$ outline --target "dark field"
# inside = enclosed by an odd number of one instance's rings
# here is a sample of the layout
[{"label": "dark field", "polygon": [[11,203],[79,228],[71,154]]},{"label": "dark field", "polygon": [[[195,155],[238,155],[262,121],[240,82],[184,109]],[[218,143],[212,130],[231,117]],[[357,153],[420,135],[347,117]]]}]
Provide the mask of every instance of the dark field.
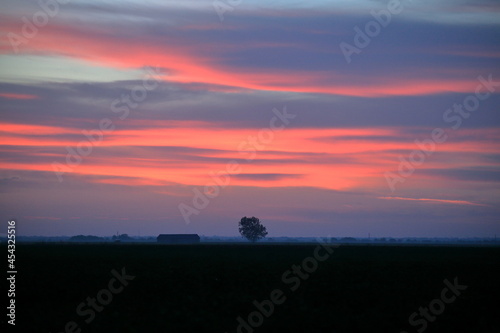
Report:
[{"label": "dark field", "polygon": [[[237,332],[239,315],[247,321],[249,314],[257,310],[253,303],[270,299],[270,293],[277,288],[284,292],[270,317],[261,316],[263,323],[254,329],[241,328],[240,332],[415,332],[425,324],[409,325],[408,317],[435,299],[441,299],[445,279],[468,287],[447,304],[434,301],[439,314],[431,317],[424,332],[500,332],[500,264],[500,248],[460,247],[366,246],[342,246],[335,249],[328,259],[317,263],[317,269],[308,261],[309,277],[303,279],[291,271],[283,280],[284,273],[313,255],[318,244],[304,245],[148,245],[106,244],[102,245],[18,244],[16,251],[18,271],[16,286],[16,332],[64,332],[68,322],[75,321],[67,325],[70,332],[122,332]],[[108,302],[91,318],[91,306],[84,304],[80,310],[88,312],[80,316],[75,308],[89,297],[94,299],[103,288],[108,291],[113,269],[120,273],[122,269],[134,277],[123,289],[116,278],[110,286],[120,293],[100,292],[101,300]],[[451,291],[445,295],[449,300],[454,295]],[[321,248],[322,257],[329,252]],[[260,320],[258,315],[253,318],[256,324]],[[113,295],[111,300],[106,299],[106,295]],[[438,302],[446,305],[442,310]]]}]

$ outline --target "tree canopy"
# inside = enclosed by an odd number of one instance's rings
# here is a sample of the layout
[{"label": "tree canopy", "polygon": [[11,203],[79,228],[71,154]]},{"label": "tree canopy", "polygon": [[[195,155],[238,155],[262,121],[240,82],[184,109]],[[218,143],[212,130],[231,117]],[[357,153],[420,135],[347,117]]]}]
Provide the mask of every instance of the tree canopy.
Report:
[{"label": "tree canopy", "polygon": [[265,226],[263,226],[258,218],[254,217],[249,218],[245,216],[240,220],[239,225],[239,231],[242,236],[253,242],[255,242],[265,237],[268,233]]}]

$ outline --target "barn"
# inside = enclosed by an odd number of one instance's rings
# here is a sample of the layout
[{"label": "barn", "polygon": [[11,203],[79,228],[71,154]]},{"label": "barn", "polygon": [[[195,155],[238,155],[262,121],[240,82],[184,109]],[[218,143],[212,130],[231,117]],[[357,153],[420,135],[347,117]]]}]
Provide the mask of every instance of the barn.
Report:
[{"label": "barn", "polygon": [[200,243],[200,237],[196,234],[161,234],[157,237],[157,241],[158,243],[179,244],[187,244]]}]

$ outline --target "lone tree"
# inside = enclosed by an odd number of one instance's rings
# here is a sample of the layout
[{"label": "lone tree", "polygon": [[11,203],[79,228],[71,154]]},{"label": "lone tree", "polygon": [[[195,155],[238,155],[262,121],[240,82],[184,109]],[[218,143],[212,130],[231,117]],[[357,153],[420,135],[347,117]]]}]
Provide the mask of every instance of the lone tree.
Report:
[{"label": "lone tree", "polygon": [[266,227],[261,224],[259,219],[255,217],[247,218],[246,216],[240,219],[239,226],[239,231],[242,236],[253,242],[255,242],[264,237],[269,233],[266,231]]}]

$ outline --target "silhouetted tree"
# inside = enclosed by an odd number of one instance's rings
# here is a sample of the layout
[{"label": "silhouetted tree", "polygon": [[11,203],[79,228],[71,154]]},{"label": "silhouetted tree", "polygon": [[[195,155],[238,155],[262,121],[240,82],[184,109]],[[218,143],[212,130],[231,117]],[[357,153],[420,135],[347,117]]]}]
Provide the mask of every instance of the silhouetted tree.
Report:
[{"label": "silhouetted tree", "polygon": [[266,227],[261,224],[259,219],[255,217],[247,218],[246,216],[240,219],[239,226],[239,231],[242,236],[253,242],[255,242],[264,237],[269,233],[266,231]]},{"label": "silhouetted tree", "polygon": [[114,235],[112,236],[112,240],[117,241],[126,241],[134,239],[130,237],[129,238],[128,234],[122,234],[118,235]]},{"label": "silhouetted tree", "polygon": [[102,241],[104,240],[100,237],[91,235],[75,235],[77,236],[73,236],[68,240],[72,241],[79,242],[95,242]]}]

